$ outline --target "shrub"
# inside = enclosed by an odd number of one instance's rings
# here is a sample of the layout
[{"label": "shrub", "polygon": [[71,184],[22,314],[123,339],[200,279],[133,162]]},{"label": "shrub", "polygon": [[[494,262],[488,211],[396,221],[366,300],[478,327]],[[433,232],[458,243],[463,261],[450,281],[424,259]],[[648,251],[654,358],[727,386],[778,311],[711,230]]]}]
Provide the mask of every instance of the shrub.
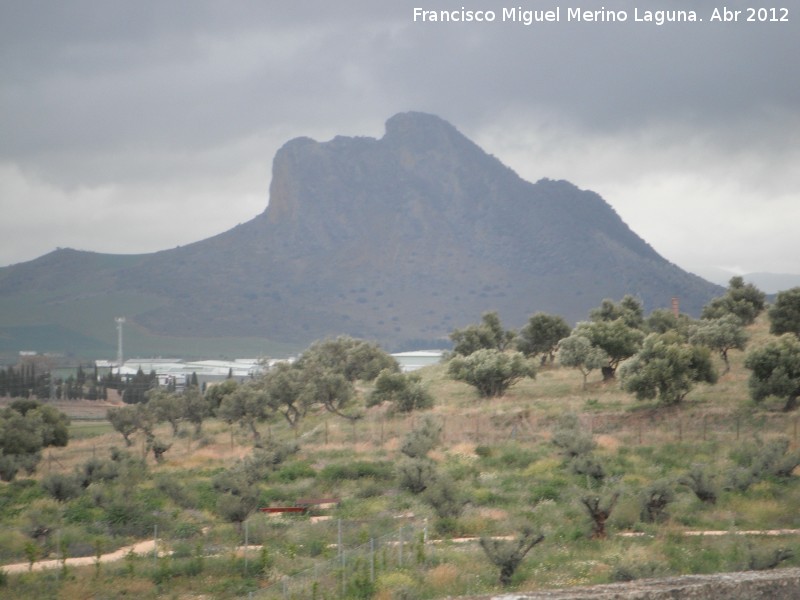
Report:
[{"label": "shrub", "polygon": [[525,527],[516,540],[494,539],[482,537],[480,541],[480,545],[489,560],[500,569],[499,582],[504,587],[510,585],[512,577],[524,558],[530,550],[544,539],[544,535],[529,527]]},{"label": "shrub", "polygon": [[552,434],[552,442],[568,459],[587,454],[595,448],[595,443],[591,435],[582,428],[577,415],[571,413],[562,416],[559,420]]},{"label": "shrub", "polygon": [[669,482],[665,480],[660,480],[653,483],[642,492],[641,499],[641,520],[645,522],[660,522],[666,519],[667,515],[666,510],[667,506],[675,500],[675,494]]},{"label": "shrub", "polygon": [[459,487],[449,477],[439,475],[425,490],[423,498],[434,510],[440,519],[457,519],[462,513],[467,500],[462,494]]},{"label": "shrub", "polygon": [[356,461],[346,464],[334,464],[325,466],[320,473],[320,478],[324,480],[333,482],[344,479],[349,480],[354,480],[370,478],[387,481],[393,479],[394,475],[393,463],[386,461]]},{"label": "shrub", "polygon": [[571,461],[570,466],[573,473],[580,476],[585,476],[590,483],[594,485],[598,485],[602,483],[606,476],[605,469],[598,459],[592,456],[585,455],[576,457]]},{"label": "shrub", "polygon": [[494,349],[481,349],[465,357],[457,356],[451,359],[448,369],[450,376],[457,381],[462,381],[476,388],[480,396],[484,398],[498,397],[503,395],[512,385],[521,379],[527,377],[534,378],[536,374],[535,366],[519,352],[504,352]]},{"label": "shrub", "polygon": [[585,508],[592,522],[591,539],[604,539],[606,536],[605,525],[619,497],[619,492],[614,492],[609,498],[602,498],[598,495],[590,495],[581,497],[581,502]]},{"label": "shrub", "polygon": [[41,484],[46,493],[59,502],[63,502],[79,496],[82,491],[80,484],[74,476],[70,476],[59,473],[54,473],[43,478]]},{"label": "shrub", "polygon": [[276,472],[276,478],[281,482],[286,483],[306,478],[312,478],[316,476],[316,472],[310,464],[304,461],[298,461],[284,466]]},{"label": "shrub", "polygon": [[426,456],[428,452],[437,446],[441,440],[442,427],[432,417],[426,417],[420,426],[410,432],[406,437],[400,449],[403,454],[413,459],[422,458]]},{"label": "shrub", "polygon": [[436,468],[433,462],[427,459],[407,459],[400,462],[397,469],[398,488],[406,490],[414,494],[419,494],[423,492],[436,481],[437,475]]},{"label": "shrub", "polygon": [[718,494],[717,488],[707,469],[704,465],[694,464],[687,473],[678,479],[678,483],[687,486],[696,496],[700,500],[705,503],[711,504],[715,504],[717,500]]},{"label": "shrub", "polygon": [[385,402],[391,402],[395,411],[404,413],[433,407],[433,397],[424,387],[421,383],[419,375],[415,374],[406,374],[384,369],[378,376],[375,382],[375,387],[367,401],[367,406],[373,406]]}]

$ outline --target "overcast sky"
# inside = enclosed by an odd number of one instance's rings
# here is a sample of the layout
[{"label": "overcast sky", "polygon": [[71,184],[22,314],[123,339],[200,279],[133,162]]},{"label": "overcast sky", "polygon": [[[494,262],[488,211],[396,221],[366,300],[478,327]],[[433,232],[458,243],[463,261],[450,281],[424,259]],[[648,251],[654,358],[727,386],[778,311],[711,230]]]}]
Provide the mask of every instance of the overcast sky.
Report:
[{"label": "overcast sky", "polygon": [[[167,1],[0,1],[0,266],[30,260],[60,247],[115,253],[151,252],[199,240],[251,219],[267,207],[272,158],[282,143],[301,135],[324,141],[337,135],[381,137],[385,120],[397,112],[415,110],[436,113],[531,182],[543,177],[567,180],[602,194],[631,228],[670,261],[701,275],[714,267],[736,272],[800,272],[800,0],[779,0],[788,11],[788,22],[747,22],[747,3],[736,0],[583,1],[560,0],[452,2],[431,0]],[[413,22],[414,6],[427,10],[495,10],[495,22],[447,23]],[[542,10],[560,8],[560,22],[526,24],[501,20],[504,7]],[[568,22],[568,8],[600,9],[627,11],[627,22]],[[657,24],[633,20],[648,10],[695,10],[702,22]],[[737,22],[711,22],[714,7],[742,11]]]}]

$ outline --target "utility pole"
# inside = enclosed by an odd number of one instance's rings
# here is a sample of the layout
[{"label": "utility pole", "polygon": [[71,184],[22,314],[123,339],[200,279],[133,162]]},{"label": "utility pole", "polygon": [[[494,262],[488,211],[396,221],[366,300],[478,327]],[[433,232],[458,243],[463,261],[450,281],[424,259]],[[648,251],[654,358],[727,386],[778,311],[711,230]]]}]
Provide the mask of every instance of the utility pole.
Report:
[{"label": "utility pole", "polygon": [[117,330],[118,337],[117,344],[117,364],[120,369],[123,364],[123,325],[126,321],[125,317],[116,317],[115,319]]}]

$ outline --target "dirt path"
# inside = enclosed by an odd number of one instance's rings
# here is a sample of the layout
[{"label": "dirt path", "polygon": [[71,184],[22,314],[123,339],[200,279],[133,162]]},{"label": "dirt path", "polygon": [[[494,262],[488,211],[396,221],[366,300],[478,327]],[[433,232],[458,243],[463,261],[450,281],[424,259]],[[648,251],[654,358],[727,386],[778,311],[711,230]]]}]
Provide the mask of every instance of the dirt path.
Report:
[{"label": "dirt path", "polygon": [[[0,566],[0,570],[4,571],[8,574],[26,572],[30,570],[34,571],[61,568],[64,563],[67,566],[82,566],[93,565],[98,559],[93,556],[67,558],[65,562],[59,559],[53,559],[36,562],[32,566],[27,562]],[[139,555],[153,554],[155,544],[154,540],[146,540],[130,546],[123,547],[111,553],[102,555],[98,558],[101,563],[112,562],[123,559],[130,552]]]},{"label": "dirt path", "polygon": [[[757,530],[735,531],[716,530],[702,531],[684,531],[683,536],[712,536],[735,535],[766,536],[800,535],[800,529],[780,529],[778,530]],[[154,540],[146,540],[130,546],[123,547],[111,553],[99,556],[99,562],[104,563],[121,560],[131,552],[137,555],[147,555],[153,553],[155,544]],[[32,568],[29,562],[18,563],[0,566],[0,570],[8,574],[24,573],[30,570],[34,571],[61,568],[64,563],[61,559],[50,559],[33,563]],[[66,566],[83,566],[94,565],[98,558],[93,556],[66,558]],[[622,537],[643,537],[649,534],[634,532],[619,532],[614,535]],[[474,537],[468,538],[456,538],[448,541],[458,543],[476,542],[479,538]],[[260,550],[260,546],[237,547],[237,552],[256,550]],[[428,543],[439,543],[443,540],[428,540]],[[513,537],[503,537],[502,539],[513,539]]]}]

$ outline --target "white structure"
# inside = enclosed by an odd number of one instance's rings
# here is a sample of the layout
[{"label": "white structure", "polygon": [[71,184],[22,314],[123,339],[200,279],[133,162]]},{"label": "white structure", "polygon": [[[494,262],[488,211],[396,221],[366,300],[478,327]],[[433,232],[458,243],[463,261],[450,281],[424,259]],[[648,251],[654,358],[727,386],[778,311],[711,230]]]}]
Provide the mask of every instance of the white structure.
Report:
[{"label": "white structure", "polygon": [[402,372],[410,372],[428,366],[439,363],[444,354],[444,350],[421,350],[419,351],[414,351],[398,353],[393,353],[392,355],[400,365]]},{"label": "white structure", "polygon": [[139,370],[146,374],[155,372],[160,386],[166,386],[173,382],[180,389],[195,374],[200,384],[218,382],[230,377],[239,381],[259,375],[279,362],[293,362],[294,358],[284,359],[256,359],[214,360],[186,361],[176,358],[131,358],[120,365],[98,360],[95,364],[99,368],[110,368],[113,373],[126,377],[134,377]]}]

